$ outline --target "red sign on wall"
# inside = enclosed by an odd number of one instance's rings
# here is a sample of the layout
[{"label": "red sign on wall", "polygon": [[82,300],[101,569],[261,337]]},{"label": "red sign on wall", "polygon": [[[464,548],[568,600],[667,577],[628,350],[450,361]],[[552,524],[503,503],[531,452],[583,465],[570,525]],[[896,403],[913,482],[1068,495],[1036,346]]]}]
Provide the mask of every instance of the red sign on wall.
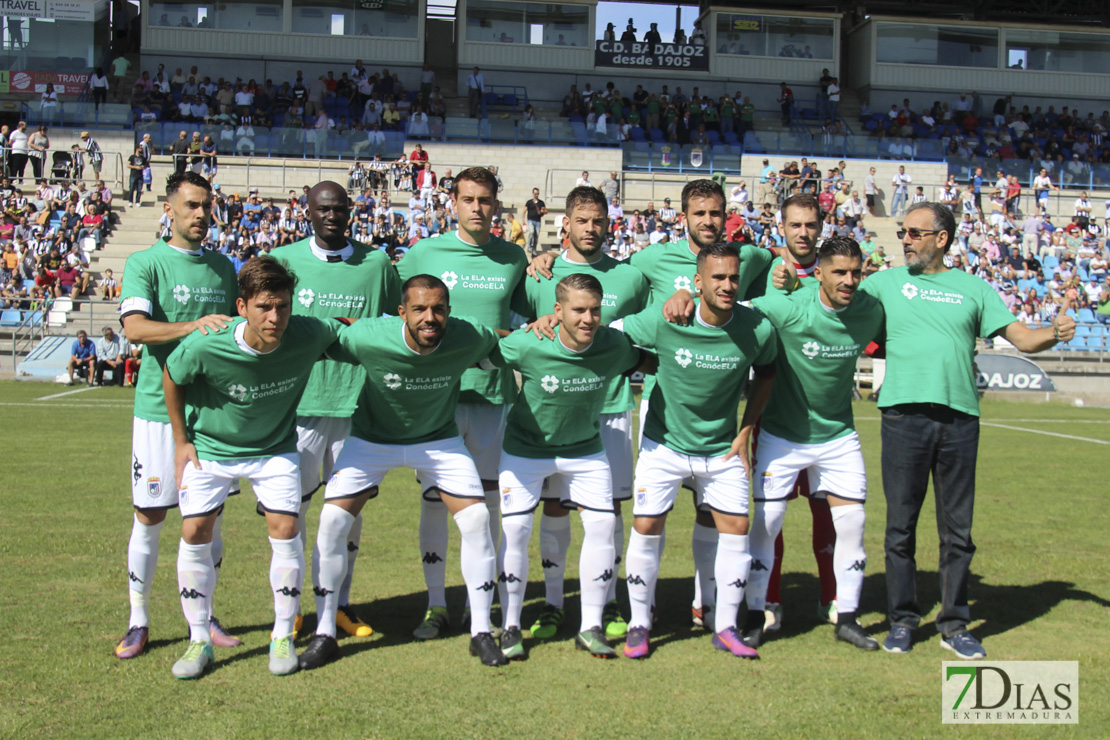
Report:
[{"label": "red sign on wall", "polygon": [[89,73],[56,73],[46,72],[12,71],[10,75],[10,91],[18,93],[41,93],[45,91],[47,83],[53,83],[56,91],[59,95],[66,94],[79,94],[84,88],[89,78]]}]

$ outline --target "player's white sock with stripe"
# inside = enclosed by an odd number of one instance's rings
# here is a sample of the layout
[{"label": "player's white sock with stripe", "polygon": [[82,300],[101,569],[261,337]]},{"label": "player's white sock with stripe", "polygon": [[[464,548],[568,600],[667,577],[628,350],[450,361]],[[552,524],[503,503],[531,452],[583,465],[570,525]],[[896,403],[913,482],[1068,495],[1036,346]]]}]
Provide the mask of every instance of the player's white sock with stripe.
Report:
[{"label": "player's white sock with stripe", "polygon": [[854,503],[830,507],[831,513],[836,534],[833,557],[833,562],[837,585],[837,608],[840,613],[854,615],[857,610],[865,574],[866,558],[864,545],[865,517],[864,505]]},{"label": "player's white sock with stripe", "polygon": [[496,574],[496,556],[489,530],[488,509],[478,504],[466,507],[455,514],[454,519],[459,529],[461,537],[460,567],[467,588],[471,611],[471,636],[490,631],[490,612],[497,583]]},{"label": "player's white sock with stripe", "polygon": [[748,580],[751,563],[748,535],[740,535],[719,533],[715,566],[717,588],[717,606],[714,616],[714,629],[717,633],[736,625],[739,607],[744,598],[744,590]]},{"label": "player's white sock with stripe", "polygon": [[445,586],[446,559],[448,544],[448,512],[446,506],[439,500],[430,501],[422,497],[421,502],[421,517],[419,527],[419,538],[423,567],[424,577],[428,593],[428,607],[446,607]]},{"label": "player's white sock with stripe", "polygon": [[210,599],[215,578],[213,562],[211,556],[211,543],[191,545],[181,539],[179,545],[179,550],[177,566],[179,590],[183,612],[190,629],[190,640],[194,642],[210,642],[209,627]]},{"label": "player's white sock with stripe", "polygon": [[540,520],[540,548],[545,586],[546,602],[558,608],[564,608],[564,584],[567,559],[571,538],[571,525],[569,511],[567,516],[558,517],[542,514]]},{"label": "player's white sock with stripe", "polygon": [[222,530],[223,510],[222,508],[217,516],[213,527],[211,557],[212,557],[214,578],[211,588],[212,592],[208,599],[211,618],[214,607],[214,593],[217,588],[220,574],[222,569],[222,563],[224,551],[224,545],[222,537]]},{"label": "player's white sock with stripe", "polygon": [[614,577],[610,580],[606,598],[607,603],[617,599],[617,584],[620,580],[621,563],[623,559],[622,555],[625,543],[623,517],[621,513],[616,513],[614,520],[614,550],[615,554],[613,572]]},{"label": "player's white sock with stripe", "polygon": [[350,590],[353,577],[354,567],[358,556],[363,523],[363,518],[360,513],[354,520],[353,524],[346,538],[347,570],[339,591],[338,604],[346,607],[350,602]]},{"label": "player's white sock with stripe", "polygon": [[275,620],[273,630],[274,636],[278,638],[290,635],[294,632],[296,616],[299,612],[300,599],[303,583],[305,560],[302,536],[299,533],[290,539],[281,539],[269,538],[273,552],[270,570],[270,582],[274,595],[274,604]]},{"label": "player's white sock with stripe", "polygon": [[630,628],[640,627],[652,629],[651,610],[662,550],[662,535],[642,535],[634,529],[630,533],[625,563],[631,611]]},{"label": "player's white sock with stripe", "polygon": [[750,611],[761,611],[765,608],[767,590],[773,568],[775,541],[782,528],[787,506],[787,501],[754,501],[753,506],[753,515],[751,519],[750,542],[752,562],[746,592],[746,601]]},{"label": "player's white sock with stripe", "polygon": [[322,508],[314,552],[313,574],[317,619],[317,634],[335,637],[337,612],[339,604],[339,590],[344,580],[347,563],[346,544],[348,540],[348,534],[357,518],[338,505],[325,503]]},{"label": "player's white sock with stripe", "polygon": [[718,544],[718,533],[715,528],[705,526],[695,522],[693,526],[692,543],[692,551],[696,574],[696,581],[695,606],[712,608],[716,601],[714,575],[714,564],[716,559]]},{"label": "player's white sock with stripe", "polygon": [[502,607],[504,629],[521,626],[520,621],[524,594],[528,578],[529,559],[528,548],[533,526],[533,515],[529,514],[503,516],[501,524],[503,534],[499,551],[500,572],[498,576],[499,590]]},{"label": "player's white sock with stripe", "polygon": [[148,596],[156,569],[158,558],[158,542],[163,522],[152,525],[143,524],[136,516],[133,521],[133,526],[128,546],[129,596],[131,610],[129,627],[149,626]]},{"label": "player's white sock with stripe", "polygon": [[613,539],[614,517],[613,513],[583,510],[581,516],[584,534],[579,563],[581,614],[581,631],[601,626],[603,609],[605,605],[610,583],[615,580],[614,569],[615,551]]}]

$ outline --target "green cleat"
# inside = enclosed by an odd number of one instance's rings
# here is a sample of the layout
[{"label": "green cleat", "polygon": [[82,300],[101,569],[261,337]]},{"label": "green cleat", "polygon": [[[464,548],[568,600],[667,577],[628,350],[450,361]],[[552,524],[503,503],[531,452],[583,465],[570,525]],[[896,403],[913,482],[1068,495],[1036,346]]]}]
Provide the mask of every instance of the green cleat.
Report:
[{"label": "green cleat", "polygon": [[294,638],[292,634],[272,640],[270,644],[269,665],[270,672],[276,676],[283,676],[292,674],[299,670],[299,660],[294,647]]},{"label": "green cleat", "polygon": [[603,609],[602,625],[607,639],[613,640],[617,640],[625,638],[628,630],[628,626],[620,611],[619,604],[615,601],[609,601]]},{"label": "green cleat", "polygon": [[211,643],[205,642],[190,642],[185,654],[172,666],[172,673],[175,678],[185,680],[195,679],[203,675],[214,660],[214,655]]},{"label": "green cleat", "polygon": [[446,607],[431,607],[426,613],[423,622],[413,631],[413,635],[416,639],[424,641],[436,639],[450,630],[450,621]]},{"label": "green cleat", "polygon": [[509,660],[524,660],[526,656],[523,646],[522,639],[522,634],[519,627],[510,627],[501,633],[500,640],[500,648],[505,657]]},{"label": "green cleat", "polygon": [[607,643],[603,632],[600,627],[594,627],[578,634],[575,639],[576,647],[580,650],[588,651],[591,656],[601,658],[617,658],[616,653]]},{"label": "green cleat", "polygon": [[555,607],[550,604],[545,604],[535,622],[532,626],[530,632],[533,639],[545,640],[554,637],[563,623],[565,618],[565,614],[563,609]]}]

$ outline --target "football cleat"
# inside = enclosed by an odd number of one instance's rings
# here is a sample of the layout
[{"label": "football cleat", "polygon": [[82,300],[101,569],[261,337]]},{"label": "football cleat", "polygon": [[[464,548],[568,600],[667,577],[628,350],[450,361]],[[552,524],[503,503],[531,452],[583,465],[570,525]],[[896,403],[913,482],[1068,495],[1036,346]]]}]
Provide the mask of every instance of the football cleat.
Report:
[{"label": "football cleat", "polygon": [[835,625],[838,623],[837,601],[835,599],[827,605],[818,602],[817,609],[817,614],[819,621],[826,622]]},{"label": "football cleat", "polygon": [[243,644],[242,640],[228,633],[217,618],[213,616],[209,620],[209,634],[213,645],[221,647],[237,647]]},{"label": "football cleat", "polygon": [[642,659],[648,656],[650,648],[650,631],[644,627],[634,627],[629,630],[623,650],[625,657],[632,659]]},{"label": "football cleat", "polygon": [[564,610],[545,603],[545,604],[530,630],[532,638],[544,640],[554,637],[565,620],[565,614]]},{"label": "football cleat", "polygon": [[147,644],[149,633],[148,627],[144,626],[131,626],[125,636],[116,647],[114,653],[117,658],[124,659],[134,658],[143,653]]},{"label": "football cleat", "polygon": [[783,614],[782,605],[778,603],[766,603],[764,611],[764,632],[772,632],[779,631],[782,624]]},{"label": "football cleat", "polygon": [[611,601],[606,604],[603,611],[602,624],[606,638],[611,640],[622,639],[627,635],[628,629],[627,623],[621,614],[619,606],[616,601]]},{"label": "football cleat", "polygon": [[212,645],[206,642],[191,642],[182,658],[175,662],[172,668],[172,673],[175,678],[184,680],[200,678],[214,660]]},{"label": "football cleat", "polygon": [[749,611],[744,627],[741,633],[741,641],[750,648],[755,649],[761,646],[763,640],[764,626],[764,612],[760,611]]},{"label": "football cleat", "polygon": [[575,641],[576,648],[580,650],[588,651],[592,657],[611,659],[616,657],[616,653],[607,643],[605,639],[605,634],[599,626],[581,632],[576,636]]},{"label": "football cleat", "polygon": [[[708,606],[691,607],[691,617],[693,625],[704,629],[709,629],[712,624],[712,607]],[[654,623],[654,611],[653,613],[653,625]]]},{"label": "football cleat", "polygon": [[730,627],[715,634],[712,641],[713,647],[719,650],[726,651],[737,657],[748,659],[759,659],[758,652],[744,643],[735,627]]},{"label": "football cleat", "polygon": [[329,635],[315,634],[299,658],[299,667],[303,670],[312,670],[323,666],[335,659],[338,655],[339,645],[335,638]]},{"label": "football cleat", "polygon": [[421,623],[413,632],[415,638],[422,641],[431,640],[439,637],[449,631],[450,627],[450,623],[448,613],[446,607],[432,607],[426,611],[424,619]]},{"label": "football cleat", "polygon": [[300,664],[294,646],[294,639],[292,634],[271,641],[269,655],[269,671],[276,676],[283,676],[292,674],[299,670]]},{"label": "football cleat", "polygon": [[373,635],[373,629],[358,616],[349,605],[338,606],[336,622],[337,627],[352,636],[363,637],[367,637]]},{"label": "football cleat", "polygon": [[489,632],[483,632],[471,637],[469,648],[470,654],[479,658],[483,665],[494,667],[507,665],[509,661],[500,647]]},{"label": "football cleat", "polygon": [[509,627],[503,631],[500,637],[500,648],[505,657],[509,660],[524,660],[526,656],[523,646],[522,640],[523,640],[521,631],[519,627]]},{"label": "football cleat", "polygon": [[877,651],[879,648],[879,642],[865,632],[863,627],[854,621],[838,624],[834,629],[834,635],[836,640],[846,642],[862,650],[869,651]]}]

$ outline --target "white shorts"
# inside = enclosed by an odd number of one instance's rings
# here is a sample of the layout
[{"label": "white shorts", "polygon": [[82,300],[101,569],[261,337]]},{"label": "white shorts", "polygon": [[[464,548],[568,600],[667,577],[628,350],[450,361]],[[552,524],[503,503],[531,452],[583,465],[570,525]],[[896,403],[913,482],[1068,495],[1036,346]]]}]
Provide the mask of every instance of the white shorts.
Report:
[{"label": "white shorts", "polygon": [[304,500],[309,500],[321,485],[330,478],[336,462],[350,431],[350,418],[326,417],[315,416],[307,417],[299,417],[297,419],[297,449],[300,456],[300,475],[302,496]]},{"label": "white shorts", "polygon": [[635,472],[634,495],[634,517],[660,517],[668,513],[673,507],[678,491],[688,478],[693,478],[697,506],[728,515],[747,516],[749,492],[747,474],[738,456],[726,461],[723,455],[707,457],[686,455],[645,437],[642,444]]},{"label": "white shorts", "polygon": [[566,508],[579,508],[610,513],[614,511],[608,458],[604,452],[577,458],[550,458],[536,459],[519,457],[506,453],[502,453],[499,480],[502,515],[530,514],[539,504],[544,481],[549,478],[559,485],[552,485],[550,489],[563,491],[561,501]]},{"label": "white shorts", "polygon": [[481,404],[458,404],[456,412],[456,422],[461,436],[479,474],[482,481],[497,481],[505,427],[509,407],[506,403],[501,405]]},{"label": "white shorts", "polygon": [[797,476],[804,470],[808,477],[810,496],[821,499],[828,493],[846,499],[863,503],[866,499],[867,482],[864,462],[857,432],[844,437],[820,444],[796,444],[775,436],[763,430],[760,434],[754,467],[755,490],[753,496],[755,500],[786,500],[794,489]]},{"label": "white shorts", "polygon": [[178,494],[175,477],[175,461],[172,428],[169,423],[150,421],[133,416],[132,462],[131,467],[132,495],[134,507],[140,509],[170,509],[178,506]]},{"label": "white shorts", "polygon": [[388,472],[396,468],[407,467],[415,470],[423,488],[424,499],[437,500],[439,490],[456,497],[470,499],[485,499],[482,483],[461,437],[452,438],[408,445],[386,445],[373,443],[357,437],[349,437],[339,456],[325,491],[325,500],[354,498],[371,491],[371,497],[377,495],[377,488]]},{"label": "white shorts", "polygon": [[[701,488],[697,480],[691,476],[686,478],[682,482],[682,487],[686,488],[692,492],[694,504],[697,511],[710,511],[710,508],[704,503]],[[648,398],[645,394],[641,399],[639,407],[639,418],[637,444],[637,449],[641,448],[644,440],[643,435],[649,408],[649,402]],[[618,500],[624,500],[617,496]]]},{"label": "white shorts", "polygon": [[[621,413],[603,414],[599,417],[600,433],[611,475],[611,485],[614,501],[631,500],[634,467],[632,449],[632,430],[631,411]],[[569,500],[564,478],[552,477],[546,481],[541,494],[542,500]]]},{"label": "white shorts", "polygon": [[294,452],[271,457],[230,460],[200,460],[201,469],[197,470],[192,464],[186,464],[179,493],[181,511],[183,518],[204,516],[216,513],[238,484],[240,477],[248,479],[261,507],[265,512],[298,516],[301,499],[298,469],[299,456]]}]

